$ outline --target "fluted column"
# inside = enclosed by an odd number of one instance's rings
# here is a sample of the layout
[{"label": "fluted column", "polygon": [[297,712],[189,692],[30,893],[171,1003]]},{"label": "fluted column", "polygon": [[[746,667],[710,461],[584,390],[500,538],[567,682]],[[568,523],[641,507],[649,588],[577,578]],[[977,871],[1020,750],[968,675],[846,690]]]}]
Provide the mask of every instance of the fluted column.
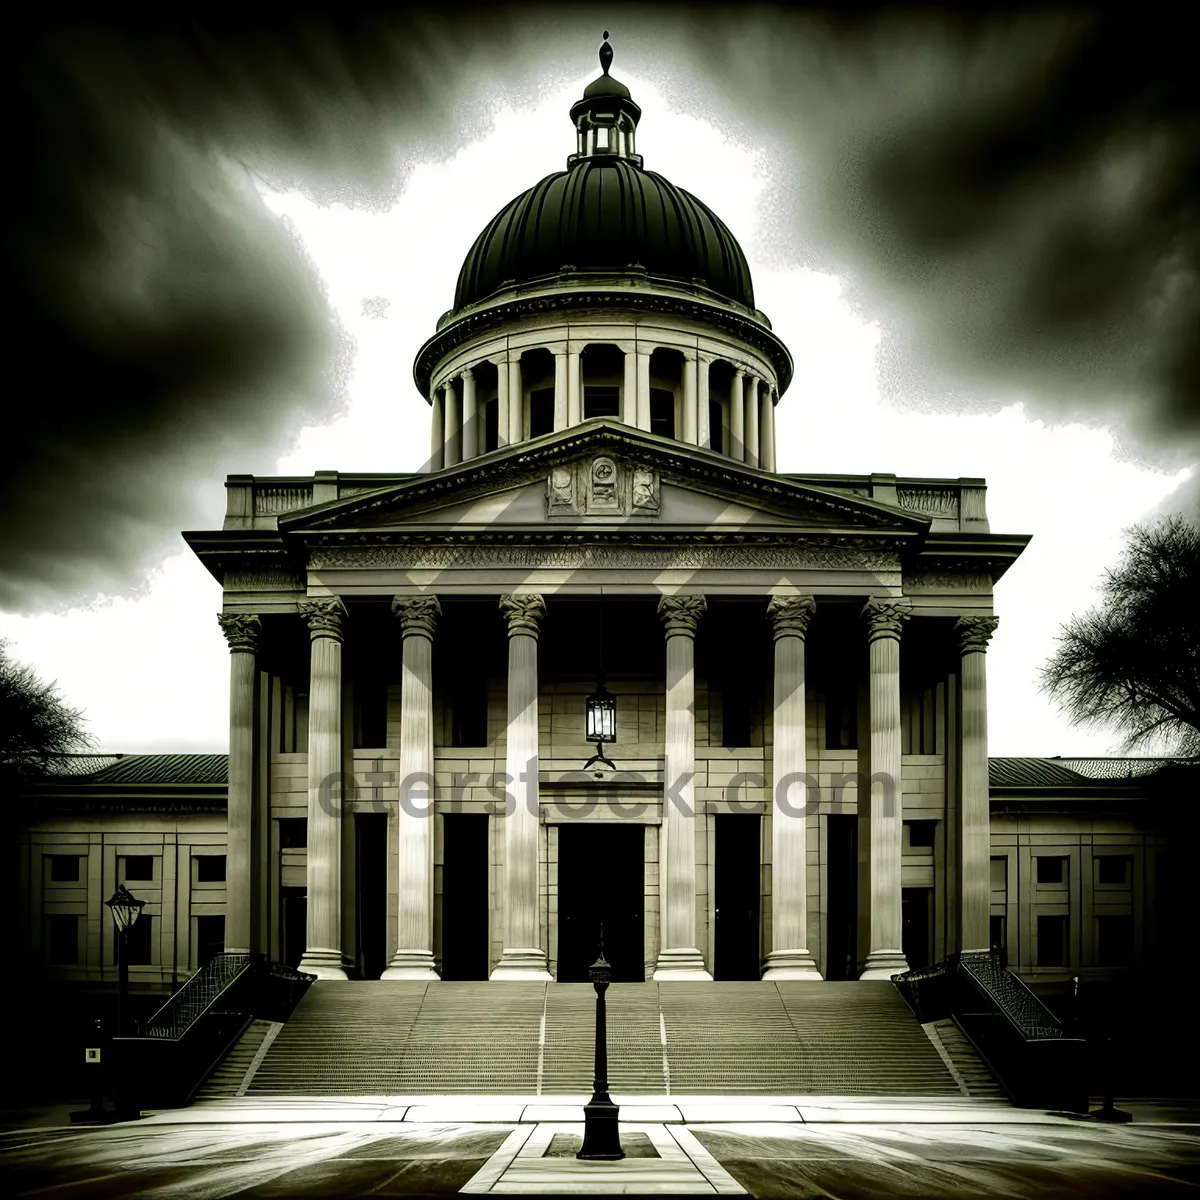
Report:
[{"label": "fluted column", "polygon": [[763,470],[772,472],[776,471],[776,451],[775,406],[771,388],[764,387],[761,403],[762,415],[760,426],[760,465]]},{"label": "fluted column", "polygon": [[684,356],[682,377],[683,391],[682,405],[683,409],[683,418],[682,441],[692,445],[698,445],[697,378],[697,359],[693,352],[687,351]]},{"label": "fluted column", "polygon": [[959,938],[962,952],[986,950],[990,947],[990,803],[987,734],[986,652],[988,643],[999,623],[995,615],[974,615],[959,618],[955,625],[961,656],[960,791],[958,841]]},{"label": "fluted column", "polygon": [[441,607],[435,596],[397,597],[392,600],[392,612],[400,619],[402,635],[401,734],[399,758],[400,802],[397,817],[398,856],[397,903],[397,946],[382,979],[437,980],[433,956],[433,865],[435,788],[433,739],[432,638]]},{"label": "fluted column", "polygon": [[638,385],[636,343],[620,343],[624,358],[623,365],[624,369],[621,405],[621,420],[631,427],[637,427],[637,391]]},{"label": "fluted column", "polygon": [[651,426],[650,379],[650,371],[651,349],[644,350],[638,347],[637,354],[637,428],[650,432]]},{"label": "fluted column", "polygon": [[310,628],[311,656],[309,695],[307,888],[307,945],[299,969],[326,979],[346,979],[342,963],[341,934],[342,783],[341,676],[342,648],[346,611],[340,598],[302,600],[297,607]]},{"label": "fluted column", "polygon": [[759,435],[759,381],[756,377],[748,375],[745,380],[744,410],[745,418],[745,441],[746,445],[744,462],[751,467],[758,467],[760,460]]},{"label": "fluted column", "polygon": [[567,370],[568,426],[572,427],[580,423],[583,418],[582,372],[581,353],[579,349],[569,349],[567,357]]},{"label": "fluted column", "polygon": [[437,471],[442,469],[444,465],[444,452],[445,424],[444,407],[441,390],[436,388],[431,392],[431,410],[430,471]]},{"label": "fluted column", "polygon": [[500,962],[490,976],[492,980],[549,980],[547,957],[540,938],[538,872],[539,797],[538,784],[538,685],[537,640],[546,605],[538,594],[511,594],[502,597],[499,605],[507,621],[509,641],[506,771],[509,777],[508,794],[516,803],[507,804],[504,818],[505,840],[504,883],[504,944]]},{"label": "fluted column", "polygon": [[230,649],[230,693],[226,867],[225,950],[232,953],[250,953],[253,949],[251,927],[253,873],[253,828],[254,733],[256,656],[261,628],[260,616],[250,614],[222,614],[217,617]]},{"label": "fluted column", "polygon": [[807,831],[806,747],[805,636],[817,603],[810,595],[776,595],[767,604],[774,635],[774,679],[772,805],[772,948],[768,956],[764,979],[822,979],[807,945],[806,835]]},{"label": "fluted column", "polygon": [[712,360],[711,356],[700,354],[697,358],[697,443],[700,448],[712,449],[712,437],[710,425],[710,387],[709,370]]},{"label": "fluted column", "polygon": [[524,398],[522,370],[520,353],[510,356],[508,363],[508,393],[509,397],[508,420],[508,445],[517,445],[522,439]]},{"label": "fluted column", "polygon": [[480,442],[477,407],[476,384],[473,368],[467,367],[462,371],[462,399],[463,415],[462,438],[462,461],[466,463],[478,455]]},{"label": "fluted column", "polygon": [[568,402],[568,354],[565,346],[553,349],[555,369],[554,382],[553,431],[559,431],[567,428],[569,415]]},{"label": "fluted column", "polygon": [[737,461],[745,461],[745,419],[744,396],[744,372],[735,368],[730,395],[730,417],[729,444],[726,453]]},{"label": "fluted column", "polygon": [[444,466],[449,467],[457,465],[461,462],[462,438],[458,398],[453,380],[444,385],[444,417],[445,427],[444,450]]},{"label": "fluted column", "polygon": [[666,725],[662,846],[660,852],[660,932],[658,957],[654,973],[654,980],[712,980],[698,946],[696,922],[695,806],[694,784],[695,762],[694,643],[698,621],[706,610],[706,600],[700,595],[663,596],[657,607],[666,635]]},{"label": "fluted column", "polygon": [[[902,809],[899,653],[902,622],[907,619],[911,605],[905,600],[871,599],[862,610],[868,627],[869,657],[869,794],[867,798],[869,883],[869,948],[862,979],[885,979],[908,968],[902,952],[901,885]],[[864,798],[860,787],[860,806]]]}]

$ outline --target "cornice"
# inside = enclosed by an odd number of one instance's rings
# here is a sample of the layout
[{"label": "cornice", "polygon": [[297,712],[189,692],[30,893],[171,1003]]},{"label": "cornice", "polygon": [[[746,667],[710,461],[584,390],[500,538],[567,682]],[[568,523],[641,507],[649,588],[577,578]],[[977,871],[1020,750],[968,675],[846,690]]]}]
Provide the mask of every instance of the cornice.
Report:
[{"label": "cornice", "polygon": [[907,570],[915,575],[945,573],[963,575],[990,574],[994,583],[1009,569],[1031,541],[1032,535],[1018,535],[952,532],[931,532],[926,535],[918,551],[906,565]]},{"label": "cornice", "polygon": [[220,530],[183,532],[181,536],[215,579],[223,585],[226,570],[254,571],[279,570],[303,571],[303,561],[293,557],[280,533],[275,530],[251,529]]},{"label": "cornice", "polygon": [[779,396],[783,395],[793,378],[793,362],[785,345],[771,330],[753,319],[699,298],[676,296],[657,291],[613,287],[572,289],[533,296],[519,297],[466,313],[445,326],[422,346],[414,363],[413,376],[418,390],[428,399],[431,376],[437,364],[455,349],[476,337],[515,320],[535,315],[586,310],[619,311],[623,309],[688,317],[720,329],[763,353],[775,366]]}]

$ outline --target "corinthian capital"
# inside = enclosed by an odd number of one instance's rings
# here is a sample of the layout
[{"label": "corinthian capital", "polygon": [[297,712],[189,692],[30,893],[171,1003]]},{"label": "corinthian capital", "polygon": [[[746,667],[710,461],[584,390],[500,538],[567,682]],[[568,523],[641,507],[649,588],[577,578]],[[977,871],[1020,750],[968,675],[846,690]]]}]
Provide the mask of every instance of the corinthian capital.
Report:
[{"label": "corinthian capital", "polygon": [[810,595],[773,595],[768,604],[767,614],[772,623],[775,639],[790,636],[804,638],[816,608],[815,598]]},{"label": "corinthian capital", "polygon": [[962,616],[955,622],[954,631],[959,640],[960,654],[964,655],[971,652],[986,652],[987,646],[998,625],[999,618],[992,615]]},{"label": "corinthian capital", "polygon": [[661,596],[657,611],[664,624],[666,637],[678,636],[695,637],[698,621],[705,614],[707,606],[704,595],[687,595]]},{"label": "corinthian capital", "polygon": [[540,623],[546,612],[545,601],[539,593],[515,593],[501,596],[499,606],[508,624],[508,633],[510,637],[521,634],[538,638]]},{"label": "corinthian capital", "polygon": [[911,602],[905,599],[872,598],[863,606],[862,615],[868,625],[868,643],[883,638],[899,639],[902,631],[902,622],[911,616]]},{"label": "corinthian capital", "polygon": [[256,653],[261,630],[261,618],[254,614],[238,614],[222,613],[217,615],[218,622],[226,638],[230,652]]},{"label": "corinthian capital", "polygon": [[326,637],[340,642],[344,639],[345,625],[347,614],[345,606],[341,599],[337,597],[301,600],[298,604],[298,611],[309,627],[311,639]]},{"label": "corinthian capital", "polygon": [[400,619],[403,637],[418,635],[432,639],[436,623],[442,612],[437,596],[397,596],[392,599],[391,612]]}]

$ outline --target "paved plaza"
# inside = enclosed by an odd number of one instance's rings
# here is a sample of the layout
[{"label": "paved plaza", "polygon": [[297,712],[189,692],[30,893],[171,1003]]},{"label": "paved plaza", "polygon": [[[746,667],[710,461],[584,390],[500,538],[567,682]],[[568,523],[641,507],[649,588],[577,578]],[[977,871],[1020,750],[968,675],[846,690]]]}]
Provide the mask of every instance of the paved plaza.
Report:
[{"label": "paved plaza", "polygon": [[836,1198],[913,1197],[1139,1197],[1200,1192],[1200,1115],[1194,1107],[1130,1103],[1135,1122],[1120,1127],[982,1101],[846,1098],[623,1097],[622,1130],[627,1158],[619,1163],[580,1163],[574,1156],[582,1136],[582,1095],[554,1097],[387,1097],[346,1099],[260,1098],[209,1102],[100,1128],[63,1125],[64,1112],[26,1114],[0,1134],[0,1184],[7,1195],[65,1198],[152,1197],[157,1200],[217,1200],[224,1197],[304,1197],[481,1194],[737,1194]]}]

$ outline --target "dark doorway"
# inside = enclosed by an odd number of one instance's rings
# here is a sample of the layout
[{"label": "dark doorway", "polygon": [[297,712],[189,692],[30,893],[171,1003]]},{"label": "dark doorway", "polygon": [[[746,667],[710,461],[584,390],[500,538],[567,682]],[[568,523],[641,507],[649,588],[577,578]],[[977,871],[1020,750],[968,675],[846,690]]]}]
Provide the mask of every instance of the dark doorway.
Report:
[{"label": "dark doorway", "polygon": [[758,980],[761,975],[760,931],[761,819],[760,815],[724,814],[715,816],[715,915],[714,978],[718,980]]},{"label": "dark doorway", "polygon": [[645,982],[644,947],[644,825],[627,822],[560,825],[558,840],[558,982],[588,982],[588,967],[596,958],[602,924],[605,958],[612,965],[614,982]]},{"label": "dark doorway", "polygon": [[388,818],[387,813],[356,813],[355,817],[356,853],[356,968],[360,979],[378,979],[387,965],[387,872]]},{"label": "dark doorway", "polygon": [[932,929],[932,888],[902,888],[902,952],[910,969],[920,969],[931,965]]},{"label": "dark doorway", "polygon": [[857,977],[857,817],[850,815],[828,815],[828,831],[826,945],[824,975],[827,980],[851,980]]},{"label": "dark doorway", "polygon": [[444,815],[441,926],[442,978],[450,981],[487,980],[489,972],[488,814],[460,814]]},{"label": "dark doorway", "polygon": [[281,913],[282,957],[285,964],[294,968],[298,967],[306,949],[307,941],[307,903],[306,888],[296,887],[281,887]]}]

